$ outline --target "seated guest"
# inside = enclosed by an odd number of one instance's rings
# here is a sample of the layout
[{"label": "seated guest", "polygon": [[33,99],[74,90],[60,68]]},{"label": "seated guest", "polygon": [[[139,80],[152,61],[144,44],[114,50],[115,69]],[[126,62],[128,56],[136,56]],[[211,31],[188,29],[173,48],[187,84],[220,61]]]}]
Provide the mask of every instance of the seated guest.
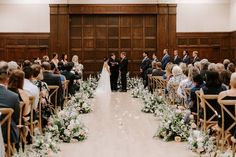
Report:
[{"label": "seated guest", "polygon": [[[175,65],[172,70],[173,77],[171,77],[167,84],[167,92],[168,92],[170,96],[174,96],[176,93],[176,89],[173,87],[180,84],[179,83],[183,80],[187,78],[186,77],[183,73],[181,68],[179,66]],[[177,101],[175,102],[179,102],[181,101],[176,99]]]},{"label": "seated guest", "polygon": [[29,66],[31,66],[31,62],[29,60],[25,60],[22,65],[22,68]]},{"label": "seated guest", "polygon": [[51,63],[51,71],[56,75],[60,76],[60,78],[63,85],[66,79],[64,75],[61,75],[60,71],[59,70],[55,65],[55,64],[51,62],[50,65]]},{"label": "seated guest", "polygon": [[186,103],[190,103],[186,101],[188,101],[188,98],[185,90],[189,88],[190,88],[190,89],[194,87],[193,77],[201,73],[200,72],[196,67],[190,67],[189,70],[188,74],[188,78],[185,79],[181,81],[177,90],[177,93],[180,98],[183,98]]},{"label": "seated guest", "polygon": [[164,76],[163,74],[163,78],[167,80],[168,82],[169,80],[173,75],[172,73],[172,69],[174,66],[175,65],[171,62],[169,62],[168,64],[167,62],[166,69],[165,68],[166,72]]},{"label": "seated guest", "polygon": [[42,81],[47,83],[47,85],[54,85],[59,86],[57,100],[59,107],[60,105],[62,110],[63,108],[63,102],[64,100],[63,95],[63,91],[61,79],[59,75],[53,74],[53,72],[51,70],[51,64],[47,62],[43,62],[42,64],[43,72],[43,79]]},{"label": "seated guest", "polygon": [[190,95],[190,102],[189,106],[192,113],[197,113],[197,97],[195,92],[199,90],[203,87],[204,87],[204,82],[202,76],[199,74],[193,77],[194,86],[191,90]]},{"label": "seated guest", "polygon": [[220,73],[220,79],[223,85],[228,89],[229,89],[231,75],[232,73],[226,70],[224,70],[224,71]]},{"label": "seated guest", "polygon": [[161,62],[157,62],[155,63],[154,63],[153,67],[155,67],[152,72],[152,76],[162,76],[166,73],[162,70],[162,63]]},{"label": "seated guest", "polygon": [[216,66],[216,70],[219,74],[220,73],[225,70],[224,65],[221,63],[217,63]]},{"label": "seated guest", "polygon": [[200,74],[201,74],[205,82],[206,79],[205,77],[206,75],[207,70],[208,72],[208,67],[209,63],[207,59],[203,59],[200,61],[201,67]]},{"label": "seated guest", "polygon": [[[2,61],[0,61],[0,108],[12,108],[14,111],[12,115],[11,128],[11,142],[17,144],[19,141],[19,131],[17,127],[18,123],[19,123],[20,111],[19,98],[17,94],[7,89],[8,75],[8,71],[7,73],[8,66],[6,62]],[[2,127],[2,132],[5,144],[8,140],[7,137],[7,126],[5,125],[3,126]]]},{"label": "seated guest", "polygon": [[58,64],[58,69],[60,73],[65,70],[65,64],[62,64],[64,63],[60,61]]},{"label": "seated guest", "polygon": [[226,71],[228,66],[228,65],[230,62],[230,60],[228,59],[224,59],[223,64]]},{"label": "seated guest", "polygon": [[67,78],[65,79],[70,81],[69,82],[68,88],[69,94],[74,95],[75,93],[75,89],[76,91],[74,83],[76,79],[77,80],[81,78],[79,75],[76,75],[71,72],[71,69],[72,71],[74,65],[73,64],[72,62],[68,62],[65,66],[65,71],[62,72],[62,76],[63,75]]},{"label": "seated guest", "polygon": [[58,67],[58,62],[59,62],[58,58],[58,54],[57,53],[53,53],[52,57],[54,58],[51,60],[52,64],[53,62],[55,66]]},{"label": "seated guest", "polygon": [[186,64],[186,63],[181,62],[179,65],[179,66],[182,70],[184,75],[187,76],[188,76],[188,68]]},{"label": "seated guest", "polygon": [[11,75],[12,71],[16,70],[20,67],[18,65],[15,61],[11,61],[9,62],[8,63],[8,74]]},{"label": "seated guest", "polygon": [[214,63],[210,63],[208,66],[208,71],[216,71],[216,64]]},{"label": "seated guest", "polygon": [[42,125],[45,126],[47,125],[48,118],[51,116],[52,112],[49,105],[49,90],[48,86],[45,82],[41,81],[43,80],[43,75],[41,66],[36,64],[34,64],[31,66],[33,70],[33,77],[32,81],[38,88],[40,92],[41,99],[42,113]]},{"label": "seated guest", "polygon": [[33,69],[29,66],[27,66],[23,68],[23,70],[25,74],[24,84],[23,86],[24,92],[25,90],[28,96],[33,96],[35,100],[34,101],[34,105],[33,103],[34,110],[37,110],[39,101],[39,90],[37,86],[36,86],[31,82],[33,78]]},{"label": "seated guest", "polygon": [[49,56],[45,55],[44,57],[43,55],[42,62],[49,62],[50,61]]},{"label": "seated guest", "polygon": [[227,69],[229,71],[232,73],[236,72],[235,71],[235,67],[234,63],[229,63]]},{"label": "seated guest", "polygon": [[[220,100],[236,100],[236,73],[233,73],[231,76],[230,83],[230,87],[232,87],[228,90],[221,92],[218,97],[218,102],[220,102]],[[225,115],[225,124],[224,128],[227,129],[230,125],[234,123],[234,119],[232,119],[230,115],[227,115],[229,114],[225,112],[224,117]],[[227,106],[227,108],[234,116],[235,114],[235,106],[229,105],[231,106]],[[235,129],[236,131],[236,129],[235,125],[230,131],[230,132],[233,136]],[[221,120],[220,117],[218,123],[219,127],[221,127],[222,123],[221,125]]]},{"label": "seated guest", "polygon": [[[207,71],[206,76],[206,83],[204,87],[202,89],[204,94],[209,95],[217,95],[222,91],[226,90],[226,87],[222,85],[221,81],[220,80],[219,73],[215,71]],[[221,108],[217,101],[218,100],[207,100],[217,112],[219,115],[221,112]],[[212,110],[212,108],[211,110],[207,104],[206,106],[206,118],[209,119],[215,114]],[[215,120],[217,120],[216,118]]]},{"label": "seated guest", "polygon": [[25,105],[23,109],[23,114],[22,112],[23,117],[29,116],[28,114],[30,113],[31,105],[30,107],[29,97],[25,91],[23,89],[24,80],[25,76],[24,72],[20,70],[14,70],[10,76],[8,83],[8,89],[17,94],[19,98],[19,100],[24,102]]},{"label": "seated guest", "polygon": [[195,67],[199,69],[200,72],[201,70],[201,63],[198,61],[193,64],[194,66]]}]

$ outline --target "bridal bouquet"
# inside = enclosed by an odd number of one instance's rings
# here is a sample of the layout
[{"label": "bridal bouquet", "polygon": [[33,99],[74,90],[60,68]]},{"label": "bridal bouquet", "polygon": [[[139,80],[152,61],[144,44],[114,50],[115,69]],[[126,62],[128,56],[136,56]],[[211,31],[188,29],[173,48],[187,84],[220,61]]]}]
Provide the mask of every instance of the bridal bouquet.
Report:
[{"label": "bridal bouquet", "polygon": [[74,108],[81,114],[88,113],[92,110],[91,107],[90,102],[88,96],[88,94],[86,93],[76,93],[68,102],[68,107]]},{"label": "bridal bouquet", "polygon": [[86,139],[88,130],[87,129],[81,121],[78,115],[78,112],[75,110],[69,109],[71,110],[63,110],[51,117],[50,117],[48,126],[46,130],[46,132],[47,132],[51,133],[54,138],[57,139],[61,140],[68,143],[72,141],[73,140],[81,141],[85,139]]},{"label": "bridal bouquet", "polygon": [[160,116],[161,118],[161,123],[157,132],[154,136],[154,137],[158,137],[164,140],[165,141],[174,141],[172,140],[179,141],[186,141],[188,138],[190,134],[189,131],[190,129],[196,127],[196,126],[193,121],[193,117],[191,116],[190,115],[187,121],[186,118],[186,112],[184,112],[180,110],[177,109],[173,111],[173,109],[171,108],[166,108]]},{"label": "bridal bouquet", "polygon": [[206,133],[203,132],[198,130],[191,130],[190,133],[190,135],[188,139],[189,149],[198,154],[204,154],[208,153],[209,154],[215,151],[216,149],[216,138],[212,136],[210,136],[208,132]]}]

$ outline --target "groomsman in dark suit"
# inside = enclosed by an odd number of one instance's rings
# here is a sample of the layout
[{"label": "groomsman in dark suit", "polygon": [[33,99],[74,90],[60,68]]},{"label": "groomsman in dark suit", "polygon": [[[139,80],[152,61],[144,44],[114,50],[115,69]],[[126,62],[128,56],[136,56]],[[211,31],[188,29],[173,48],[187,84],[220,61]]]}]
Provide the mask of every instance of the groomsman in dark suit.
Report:
[{"label": "groomsman in dark suit", "polygon": [[111,89],[113,91],[117,91],[117,84],[119,73],[119,59],[117,59],[115,54],[113,53],[112,52],[111,57],[108,64],[109,64],[110,68],[111,76],[110,75]]},{"label": "groomsman in dark suit", "polygon": [[192,64],[194,65],[195,62],[200,61],[200,58],[198,56],[198,51],[193,51],[192,56],[193,56],[193,60]]},{"label": "groomsman in dark suit", "polygon": [[183,63],[188,64],[186,65],[190,64],[190,60],[189,53],[187,50],[184,50],[183,53],[183,60],[182,58],[183,62]]},{"label": "groomsman in dark suit", "polygon": [[162,59],[162,69],[165,70],[165,68],[167,64],[167,63],[171,61],[171,58],[169,54],[168,53],[168,49],[164,49],[163,52],[164,55]]},{"label": "groomsman in dark suit", "polygon": [[121,92],[127,92],[127,77],[126,75],[128,71],[128,59],[126,57],[126,52],[121,52],[120,56],[121,58],[121,60],[119,68],[121,76],[121,81],[122,87]]},{"label": "groomsman in dark suit", "polygon": [[148,53],[147,52],[143,52],[143,59],[141,63],[140,68],[141,75],[143,79],[144,86],[146,87],[147,85],[146,74],[147,70],[150,66],[151,65],[151,61],[148,56]]},{"label": "groomsman in dark suit", "polygon": [[181,59],[178,55],[178,50],[174,50],[174,56],[173,63],[179,65],[179,64],[181,61]]}]

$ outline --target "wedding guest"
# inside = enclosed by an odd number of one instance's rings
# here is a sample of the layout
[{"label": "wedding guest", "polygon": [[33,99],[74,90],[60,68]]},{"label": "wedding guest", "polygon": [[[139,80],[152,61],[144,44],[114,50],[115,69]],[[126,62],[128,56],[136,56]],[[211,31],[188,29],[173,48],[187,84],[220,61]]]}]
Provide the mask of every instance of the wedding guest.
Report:
[{"label": "wedding guest", "polygon": [[186,64],[182,62],[179,64],[179,66],[182,70],[184,75],[188,76],[188,68]]},{"label": "wedding guest", "polygon": [[171,77],[167,84],[167,92],[171,95],[175,95],[176,92],[174,86],[179,84],[182,80],[186,79],[186,77],[183,73],[181,68],[179,66],[175,65],[172,70],[173,77]]},{"label": "wedding guest", "polygon": [[228,66],[228,65],[230,62],[230,60],[228,59],[224,59],[223,64],[226,71]]},{"label": "wedding guest", "polygon": [[181,59],[178,54],[178,50],[174,50],[174,53],[173,64],[179,65],[179,64],[181,61]]},{"label": "wedding guest", "polygon": [[22,65],[22,68],[27,67],[32,65],[32,64],[29,60],[25,60]]},{"label": "wedding guest", "polygon": [[161,69],[162,65],[161,62],[154,62],[152,63],[153,65],[151,66],[155,67],[152,72],[152,76],[162,76],[166,73]]},{"label": "wedding guest", "polygon": [[61,75],[60,71],[59,70],[55,65],[55,64],[51,62],[50,65],[51,63],[51,71],[56,75],[60,76],[60,78],[63,85],[66,79],[64,75]]},{"label": "wedding guest", "polygon": [[206,75],[207,70],[208,72],[208,67],[209,63],[207,59],[203,59],[200,61],[201,67],[200,74],[201,74],[205,82],[206,79],[205,77]]},{"label": "wedding guest", "polygon": [[167,62],[168,64],[171,60],[171,58],[169,54],[168,53],[168,49],[164,49],[163,52],[164,55],[162,59],[162,69],[164,70],[166,68]]},{"label": "wedding guest", "polygon": [[195,67],[199,69],[200,72],[201,70],[201,63],[198,61],[193,64],[194,66]]},{"label": "wedding guest", "polygon": [[37,58],[33,61],[34,64],[38,64],[41,65],[41,61],[39,57]]},{"label": "wedding guest", "polygon": [[193,60],[192,64],[194,65],[195,62],[200,61],[200,58],[198,56],[198,51],[193,51],[192,56],[193,56]]},{"label": "wedding guest", "polygon": [[9,78],[8,85],[8,89],[13,92],[17,94],[20,101],[23,101],[25,105],[23,109],[22,115],[24,115],[22,116],[26,118],[28,117],[29,119],[29,115],[28,115],[30,112],[31,107],[30,104],[29,97],[26,92],[26,91],[23,90],[23,87],[25,75],[23,71],[19,70],[15,70],[13,71],[12,72],[12,73]]},{"label": "wedding guest", "polygon": [[159,61],[155,52],[154,54],[153,52],[152,57],[152,63],[153,61],[158,62]]},{"label": "wedding guest", "polygon": [[53,74],[53,72],[51,70],[51,64],[47,62],[43,62],[42,64],[43,72],[43,79],[42,81],[47,83],[47,85],[52,85],[59,86],[58,92],[57,101],[58,105],[62,107],[60,108],[63,109],[63,103],[64,99],[63,95],[63,91],[61,79],[59,75]]},{"label": "wedding guest", "polygon": [[[217,95],[221,92],[226,90],[226,87],[221,84],[219,73],[215,71],[207,71],[206,74],[206,82],[204,87],[202,87],[202,90],[204,94],[209,95]],[[218,100],[211,99],[213,100],[207,100],[211,105],[217,112],[219,115],[221,112],[221,108],[217,101]],[[207,104],[206,106],[206,116],[207,120],[211,118],[215,113]],[[217,120],[216,118],[215,120]]]},{"label": "wedding guest", "polygon": [[166,70],[165,68],[166,72],[165,75],[162,77],[165,79],[168,81],[169,81],[169,79],[173,76],[172,71],[173,66],[174,68],[174,64],[171,62],[169,62],[166,66]]},{"label": "wedding guest", "polygon": [[18,64],[14,61],[10,61],[9,63],[8,61],[8,73],[10,76],[13,71],[18,69],[19,68]]},{"label": "wedding guest", "polygon": [[82,78],[83,78],[83,74],[84,66],[80,63],[79,62],[78,56],[76,55],[75,54],[72,58],[72,62],[74,63],[73,71],[74,69],[75,73],[79,74],[81,77]]},{"label": "wedding guest", "polygon": [[49,62],[50,61],[49,56],[45,55],[44,57],[43,55],[42,62]]},{"label": "wedding guest", "polygon": [[199,74],[194,76],[193,77],[194,86],[191,90],[190,95],[190,102],[189,106],[192,113],[197,113],[197,97],[195,92],[199,90],[203,87],[205,86],[202,76]]},{"label": "wedding guest", "polygon": [[183,53],[183,60],[182,58],[183,62],[183,63],[188,64],[186,65],[190,64],[190,60],[189,53],[187,50],[184,50]]},{"label": "wedding guest", "polygon": [[[232,73],[230,81],[230,86],[231,88],[227,90],[220,93],[218,97],[218,102],[220,102],[220,100],[236,100],[236,73]],[[224,124],[225,124],[224,128],[227,129],[230,125],[234,123],[236,121],[230,116],[229,115],[229,114],[225,112],[224,115],[225,116],[225,120]],[[228,106],[226,107],[234,116],[235,114],[235,106]],[[236,129],[235,125],[231,130],[230,128],[230,132],[233,136],[235,129],[236,131]],[[219,127],[222,127],[221,119],[219,119],[218,122]]]},{"label": "wedding guest", "polygon": [[[64,71],[65,69],[65,65],[61,60],[58,64],[57,70],[58,69],[60,73]],[[68,63],[68,62],[67,61],[67,63]]]},{"label": "wedding guest", "polygon": [[214,63],[210,63],[208,67],[208,71],[216,71],[216,64]]},{"label": "wedding guest", "polygon": [[53,62],[55,66],[58,67],[58,62],[59,62],[58,58],[58,54],[57,53],[53,53],[52,55],[53,59],[51,60],[52,64]]},{"label": "wedding guest", "polygon": [[50,105],[49,100],[49,91],[50,91],[48,87],[47,83],[42,81],[43,79],[43,74],[41,66],[36,64],[34,64],[30,67],[33,69],[33,77],[32,82],[38,87],[40,94],[41,100],[41,104],[42,124],[43,127],[47,125],[48,118],[52,115],[52,113],[51,109],[49,105]]},{"label": "wedding guest", "polygon": [[68,58],[67,54],[62,54],[61,61],[64,65],[68,63],[67,58],[68,60]]},{"label": "wedding guest", "polygon": [[117,59],[115,54],[113,53],[112,52],[108,65],[109,63],[111,75],[110,77],[111,87],[112,92],[113,91],[117,91],[118,89],[117,85],[118,81],[119,73],[119,66],[120,62],[119,59]]},{"label": "wedding guest", "polygon": [[189,97],[187,97],[186,89],[192,89],[195,85],[193,81],[194,76],[198,75],[199,73],[200,75],[200,70],[199,72],[198,68],[191,66],[193,67],[191,67],[187,70],[189,71],[188,73],[188,77],[180,82],[179,86],[177,90],[177,93],[180,98],[183,98],[186,103],[189,103]]},{"label": "wedding guest", "polygon": [[226,70],[225,70],[221,72],[220,75],[220,79],[223,85],[228,89],[229,89],[230,82],[230,78],[232,73]]},{"label": "wedding guest", "polygon": [[77,80],[81,78],[80,76],[76,75],[75,74],[71,72],[73,68],[74,64],[73,66],[73,62],[68,62],[65,66],[65,72],[64,70],[61,74],[65,76],[67,81],[68,80],[69,80],[68,89],[68,91],[70,95],[74,95],[76,90],[75,88],[76,86],[74,84],[75,80]]},{"label": "wedding guest", "polygon": [[33,78],[33,68],[32,70],[31,66],[27,66],[23,68],[23,70],[25,74],[25,76],[23,88],[25,92],[26,92],[28,96],[33,96],[34,98],[34,102],[33,106],[34,110],[37,110],[39,101],[39,90],[37,86],[36,86],[31,82]]},{"label": "wedding guest", "polygon": [[235,72],[235,67],[234,63],[229,63],[227,69],[229,71],[233,73]]},{"label": "wedding guest", "polygon": [[147,86],[148,82],[146,74],[147,74],[147,69],[150,67],[151,61],[148,56],[148,52],[143,52],[143,59],[140,65],[140,70],[141,76],[143,79],[143,83],[145,88]]},{"label": "wedding guest", "polygon": [[[19,131],[17,127],[18,123],[19,123],[20,111],[19,98],[17,94],[7,89],[8,81],[8,66],[6,62],[2,61],[0,61],[0,108],[10,108],[14,111],[12,115],[11,128],[10,136],[11,138],[11,143],[15,143],[18,144],[19,140]],[[8,139],[7,132],[7,125],[3,125],[2,127],[2,131],[4,142],[5,143],[7,143]]]},{"label": "wedding guest", "polygon": [[219,74],[220,73],[225,70],[224,65],[221,63],[217,63],[216,66],[216,70]]}]

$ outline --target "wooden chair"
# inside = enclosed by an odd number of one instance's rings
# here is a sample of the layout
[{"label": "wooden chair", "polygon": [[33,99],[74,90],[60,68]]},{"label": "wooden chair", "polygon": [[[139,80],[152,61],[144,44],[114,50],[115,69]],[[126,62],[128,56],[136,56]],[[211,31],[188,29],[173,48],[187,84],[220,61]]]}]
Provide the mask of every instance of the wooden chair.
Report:
[{"label": "wooden chair", "polygon": [[201,100],[199,99],[201,99],[200,94],[200,90],[198,90],[195,92],[197,99],[197,113],[192,113],[196,118],[196,122],[198,129],[200,125],[200,104]]},{"label": "wooden chair", "polygon": [[8,157],[12,157],[11,156],[13,153],[13,149],[11,145],[11,138],[10,140],[11,136],[10,137],[11,129],[11,120],[13,112],[14,112],[13,109],[9,108],[0,108],[1,117],[2,115],[3,117],[4,118],[0,119],[0,124],[1,126],[6,125],[7,125],[7,140],[6,149],[7,153],[6,153]]},{"label": "wooden chair", "polygon": [[[211,106],[213,105],[209,103],[209,100],[216,100],[217,102],[218,96],[219,95],[206,95],[202,92],[204,91],[200,91],[200,97],[201,103],[200,101],[200,106],[203,110],[203,119],[200,119],[200,123],[203,123],[202,128],[204,132],[207,132],[208,129],[213,126],[217,124],[219,122],[216,120],[218,116],[218,114],[216,110],[216,106]],[[209,114],[207,110],[208,109],[214,113],[210,118],[207,118],[207,114]]]},{"label": "wooden chair", "polygon": [[184,104],[185,108],[189,109],[188,99],[189,99],[191,91],[191,88],[185,88],[185,92],[187,99],[187,100],[186,102],[183,98],[182,102],[183,100],[183,106]]},{"label": "wooden chair", "polygon": [[[232,157],[235,157],[236,149],[236,144],[235,140],[232,140]],[[232,138],[231,137],[231,139],[232,139]]]},{"label": "wooden chair", "polygon": [[[222,119],[221,132],[221,149],[222,151],[224,147],[227,143],[227,141],[229,145],[230,144],[229,139],[232,135],[230,134],[230,130],[234,127],[236,127],[236,100],[221,100],[219,101],[221,108],[221,115]],[[226,118],[225,119],[226,114],[235,121],[227,128],[225,128],[225,124]],[[234,107],[234,112],[235,112],[234,114],[228,110],[230,109],[226,108],[230,106],[233,107]]]},{"label": "wooden chair", "polygon": [[164,80],[162,76],[157,76],[153,77],[155,81],[155,84],[156,90],[159,96],[160,95],[161,95],[165,97],[165,91],[167,83],[166,80]]},{"label": "wooden chair", "polygon": [[[58,107],[57,103],[58,93],[59,86],[49,85],[51,86],[48,86],[50,90],[49,99],[50,104],[53,108],[54,112],[58,111],[57,110],[57,105]],[[52,102],[52,98],[54,98],[54,102]]]},{"label": "wooden chair", "polygon": [[67,105],[67,102],[69,98],[68,91],[69,93],[69,83],[70,81],[69,80],[65,80],[64,85],[64,89],[63,93],[64,99],[65,99],[64,104]]}]

